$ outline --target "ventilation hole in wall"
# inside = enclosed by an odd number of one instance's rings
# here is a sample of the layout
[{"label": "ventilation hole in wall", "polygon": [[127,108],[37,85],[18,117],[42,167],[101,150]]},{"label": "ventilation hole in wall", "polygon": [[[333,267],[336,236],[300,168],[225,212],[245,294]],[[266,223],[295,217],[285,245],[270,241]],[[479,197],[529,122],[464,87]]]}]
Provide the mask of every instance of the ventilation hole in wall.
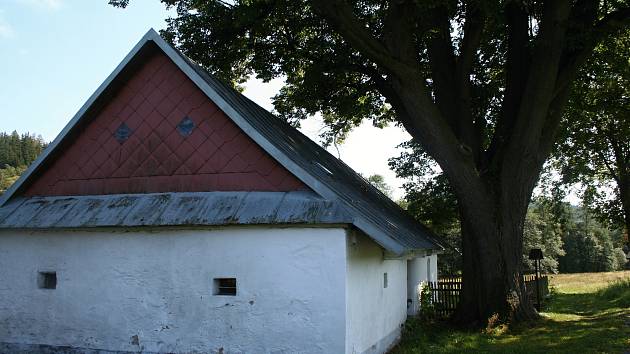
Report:
[{"label": "ventilation hole in wall", "polygon": [[386,288],[388,287],[388,274],[386,271],[383,275],[383,287]]},{"label": "ventilation hole in wall", "polygon": [[44,289],[56,289],[57,281],[57,279],[56,272],[39,272],[38,275],[38,287]]},{"label": "ventilation hole in wall", "polygon": [[115,132],[114,135],[116,139],[119,143],[122,143],[128,139],[132,132],[129,126],[127,126],[124,122],[119,125],[119,126]]},{"label": "ventilation hole in wall", "polygon": [[193,130],[195,126],[194,122],[187,116],[180,121],[181,122],[177,125],[177,129],[180,134],[184,137],[191,135]]},{"label": "ventilation hole in wall", "polygon": [[235,296],[237,291],[236,278],[214,278],[214,287],[213,294],[218,295]]}]

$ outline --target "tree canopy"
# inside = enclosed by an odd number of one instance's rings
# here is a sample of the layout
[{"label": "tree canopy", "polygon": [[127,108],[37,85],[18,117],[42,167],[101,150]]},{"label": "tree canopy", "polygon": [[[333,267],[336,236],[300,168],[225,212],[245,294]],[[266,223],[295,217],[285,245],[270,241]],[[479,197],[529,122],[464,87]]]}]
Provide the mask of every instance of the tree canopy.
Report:
[{"label": "tree canopy", "polygon": [[367,179],[368,183],[369,182],[385,195],[391,198],[392,196],[392,190],[391,186],[386,183],[385,179],[382,175],[378,174],[371,174]]},{"label": "tree canopy", "polygon": [[620,36],[608,39],[597,46],[593,56],[582,70],[576,81],[562,124],[564,126],[554,157],[555,166],[561,171],[565,184],[582,183],[585,200],[602,216],[609,221],[630,230],[630,55],[630,31],[626,30]]},{"label": "tree canopy", "polygon": [[46,144],[41,136],[38,136],[27,133],[21,135],[14,131],[10,134],[0,131],[0,168],[13,167],[21,167],[28,166],[41,152],[45,148]]},{"label": "tree canopy", "polygon": [[0,132],[0,193],[2,193],[11,186],[30,164],[36,159],[46,146],[42,137],[27,133],[20,135],[15,131],[10,134],[4,132]]}]

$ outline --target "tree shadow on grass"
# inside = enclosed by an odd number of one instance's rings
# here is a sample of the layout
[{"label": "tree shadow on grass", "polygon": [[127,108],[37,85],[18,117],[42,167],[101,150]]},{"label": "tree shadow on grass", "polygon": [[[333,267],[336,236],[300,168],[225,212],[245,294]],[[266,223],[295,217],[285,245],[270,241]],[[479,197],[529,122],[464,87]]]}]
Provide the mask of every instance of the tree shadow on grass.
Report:
[{"label": "tree shadow on grass", "polygon": [[[604,309],[600,307],[600,311],[594,311],[588,308],[570,305],[566,313],[554,313],[554,318],[544,318],[530,327],[522,326],[506,333],[505,338],[498,338],[493,349],[497,352],[563,353],[575,352],[584,353],[594,353],[605,352],[620,353],[630,349],[629,337],[630,339],[630,328],[624,326],[630,311],[613,307]],[[525,351],[517,350],[523,347]],[[570,296],[583,295],[575,294]],[[588,300],[584,299],[586,304]]]},{"label": "tree shadow on grass", "polygon": [[552,300],[544,310],[548,312],[564,314],[573,314],[583,316],[593,316],[599,313],[608,311],[615,308],[620,308],[622,309],[630,306],[630,304],[625,303],[622,298],[615,298],[607,299],[602,297],[601,294],[585,293],[570,294],[562,293],[554,295]]},{"label": "tree shadow on grass", "polygon": [[561,293],[554,294],[545,311],[541,320],[532,323],[519,325],[505,332],[497,334],[487,334],[480,331],[468,331],[456,330],[444,323],[429,323],[418,319],[409,321],[405,336],[401,344],[393,353],[572,353],[622,353],[630,351],[630,284],[618,291],[573,294]]}]

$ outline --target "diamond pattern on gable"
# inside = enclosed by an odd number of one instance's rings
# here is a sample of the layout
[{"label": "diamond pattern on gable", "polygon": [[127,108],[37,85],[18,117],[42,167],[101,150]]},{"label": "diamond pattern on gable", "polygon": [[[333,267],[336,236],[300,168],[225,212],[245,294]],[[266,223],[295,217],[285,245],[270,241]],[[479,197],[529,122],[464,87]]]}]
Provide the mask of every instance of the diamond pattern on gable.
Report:
[{"label": "diamond pattern on gable", "polygon": [[70,143],[25,191],[24,195],[63,195],[213,191],[288,191],[308,188],[264,151],[210,100],[164,55],[160,53],[148,59],[80,133],[66,138]]}]

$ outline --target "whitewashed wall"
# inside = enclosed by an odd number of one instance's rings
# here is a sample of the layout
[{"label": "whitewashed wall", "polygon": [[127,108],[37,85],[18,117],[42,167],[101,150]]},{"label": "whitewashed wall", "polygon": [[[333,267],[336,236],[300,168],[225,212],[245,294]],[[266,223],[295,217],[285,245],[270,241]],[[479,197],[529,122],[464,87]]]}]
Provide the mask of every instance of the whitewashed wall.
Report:
[{"label": "whitewashed wall", "polygon": [[[94,232],[18,233],[0,232],[0,343],[44,344],[126,351],[165,352],[209,352],[242,353],[342,353],[345,347],[346,230],[342,229],[307,228],[227,228],[209,231],[179,230],[156,232]],[[363,239],[366,249],[358,254],[351,253],[352,294],[362,298],[363,290],[382,294],[365,304],[353,303],[349,314],[364,325],[352,335],[363,343],[377,333],[391,331],[400,320],[400,310],[393,305],[401,297],[398,289],[404,281],[403,268],[395,261],[358,270],[358,265],[375,261],[379,253]],[[212,296],[213,277],[237,277],[238,296]],[[37,271],[57,271],[58,284],[55,290],[37,288]],[[391,272],[390,289],[382,289],[381,277],[364,282],[362,278],[367,272],[387,269]],[[377,310],[382,306],[390,306],[394,311],[383,318]],[[372,314],[378,316],[376,323],[371,320]],[[368,310],[359,317],[360,310]]]},{"label": "whitewashed wall", "polygon": [[409,260],[407,266],[407,276],[408,286],[407,293],[408,299],[412,299],[412,303],[408,310],[408,315],[416,315],[419,308],[418,299],[417,288],[420,283],[424,281],[437,281],[437,255],[429,255],[431,256],[419,257]]},{"label": "whitewashed wall", "polygon": [[[406,319],[407,279],[406,273],[407,267],[407,260],[385,260],[383,256],[383,249],[361,232],[349,232],[347,258],[346,300],[347,333],[346,342],[346,353],[383,353],[398,340],[401,328]],[[384,272],[387,272],[388,284],[384,289]]]}]

